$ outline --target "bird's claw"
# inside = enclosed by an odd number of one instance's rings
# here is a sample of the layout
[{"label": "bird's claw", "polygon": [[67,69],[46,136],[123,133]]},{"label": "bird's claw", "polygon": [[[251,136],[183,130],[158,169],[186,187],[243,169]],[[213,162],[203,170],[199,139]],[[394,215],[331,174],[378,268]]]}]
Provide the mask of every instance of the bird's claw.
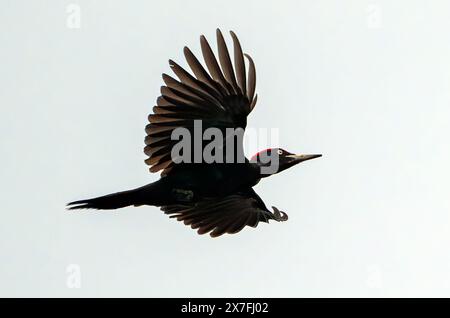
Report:
[{"label": "bird's claw", "polygon": [[272,206],[274,213],[273,211],[273,216],[276,221],[286,221],[288,220],[288,216],[285,212],[281,211],[277,208],[273,206]]}]

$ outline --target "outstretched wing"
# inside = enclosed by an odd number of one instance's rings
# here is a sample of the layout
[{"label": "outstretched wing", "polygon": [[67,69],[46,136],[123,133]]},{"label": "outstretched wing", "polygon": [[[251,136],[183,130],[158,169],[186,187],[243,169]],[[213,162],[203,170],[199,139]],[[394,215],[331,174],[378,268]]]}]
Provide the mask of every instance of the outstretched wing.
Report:
[{"label": "outstretched wing", "polygon": [[270,219],[278,221],[283,221],[287,220],[287,214],[273,207],[274,212],[269,211],[262,200],[254,190],[250,188],[246,191],[238,193],[221,198],[212,198],[201,201],[191,205],[172,205],[160,207],[162,211],[179,221],[183,221],[185,225],[189,225],[200,234],[204,234],[210,232],[210,237],[216,237],[226,233],[231,234],[239,232],[246,226],[256,227],[260,221],[268,223]]},{"label": "outstretched wing", "polygon": [[[157,100],[157,104],[148,118],[150,123],[146,127],[146,133],[144,153],[150,157],[145,161],[150,167],[150,172],[155,172],[163,170],[162,175],[167,174],[174,165],[171,156],[171,149],[177,141],[171,140],[171,135],[174,129],[182,127],[192,132],[195,120],[202,120],[202,130],[212,127],[219,128],[223,133],[226,128],[240,128],[245,129],[247,116],[255,106],[257,99],[255,92],[256,78],[255,67],[251,57],[243,53],[238,39],[235,34],[231,31],[234,47],[234,68],[221,31],[216,29],[219,58],[219,63],[205,37],[201,36],[200,40],[202,52],[208,71],[201,64],[188,48],[184,47],[184,54],[194,76],[189,73],[173,61],[169,60],[170,66],[178,78],[177,80],[166,74],[162,76],[165,83],[161,88],[161,95]],[[245,65],[244,56],[248,58],[248,73]]]}]

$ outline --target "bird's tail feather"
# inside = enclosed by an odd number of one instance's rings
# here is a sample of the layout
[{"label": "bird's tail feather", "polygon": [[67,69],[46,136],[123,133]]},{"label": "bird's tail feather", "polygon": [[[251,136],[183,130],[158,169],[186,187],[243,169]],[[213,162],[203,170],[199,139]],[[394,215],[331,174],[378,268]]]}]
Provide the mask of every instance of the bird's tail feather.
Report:
[{"label": "bird's tail feather", "polygon": [[130,190],[111,194],[91,199],[81,200],[68,203],[67,206],[69,210],[80,209],[116,209],[121,208],[132,205],[140,205],[139,201],[139,189],[133,189],[135,190]]}]

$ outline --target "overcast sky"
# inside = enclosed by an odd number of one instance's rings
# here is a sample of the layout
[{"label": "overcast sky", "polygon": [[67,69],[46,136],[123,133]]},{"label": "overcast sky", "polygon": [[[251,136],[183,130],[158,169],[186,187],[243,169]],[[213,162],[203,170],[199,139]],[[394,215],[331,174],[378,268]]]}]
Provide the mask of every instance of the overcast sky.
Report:
[{"label": "overcast sky", "polygon": [[[145,296],[149,297],[414,296],[450,296],[450,150],[448,138],[450,134],[450,3],[446,1],[377,0],[331,1],[99,1],[33,1],[1,0],[0,23],[0,108],[1,219],[0,226],[0,296]],[[133,188],[157,180],[144,163],[144,127],[162,85],[161,73],[170,71],[167,61],[170,57],[186,66],[181,49],[187,44],[195,54],[200,53],[199,34],[207,36],[215,48],[215,28],[236,31],[244,51],[252,55],[256,63],[258,103],[248,120],[250,128],[279,128],[279,146],[295,153],[322,153],[324,157],[304,163],[259,183],[255,188],[269,207],[273,205],[288,213],[290,221],[244,229],[240,234],[216,239],[201,235],[168,217],[154,207],[125,208],[117,211],[69,212],[64,209],[67,202]]]}]

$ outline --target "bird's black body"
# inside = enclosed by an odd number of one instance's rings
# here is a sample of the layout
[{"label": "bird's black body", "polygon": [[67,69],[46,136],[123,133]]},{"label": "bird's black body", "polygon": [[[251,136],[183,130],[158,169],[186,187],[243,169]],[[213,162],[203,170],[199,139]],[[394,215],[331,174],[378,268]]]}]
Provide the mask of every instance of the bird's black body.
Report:
[{"label": "bird's black body", "polygon": [[245,162],[247,163],[235,164],[220,163],[216,164],[189,164],[174,170],[169,174],[152,183],[136,189],[117,193],[94,199],[74,202],[80,208],[90,208],[113,209],[117,208],[116,203],[111,205],[111,198],[115,196],[123,201],[124,206],[133,205],[137,206],[142,205],[165,206],[179,204],[188,204],[211,198],[224,197],[234,193],[247,191],[257,184],[261,178],[259,166],[255,163]]},{"label": "bird's black body", "polygon": [[[183,51],[195,77],[174,62],[168,61],[180,82],[163,73],[163,79],[166,85],[161,88],[161,95],[149,118],[149,124],[146,128],[147,136],[145,140],[146,146],[144,151],[149,157],[146,161],[152,173],[162,170],[162,177],[157,181],[139,188],[91,199],[77,201],[69,203],[70,209],[116,209],[132,205],[137,206],[145,205],[158,206],[167,214],[197,230],[199,234],[209,233],[213,237],[228,233],[237,233],[246,225],[254,227],[261,221],[266,222],[271,219],[284,222],[288,216],[273,206],[273,212],[269,211],[262,200],[252,188],[263,178],[289,168],[300,162],[318,157],[321,155],[295,155],[279,148],[263,150],[250,160],[236,161],[236,154],[243,150],[242,141],[232,145],[233,162],[224,159],[231,148],[224,141],[222,160],[209,163],[205,160],[177,163],[172,152],[177,142],[172,138],[175,130],[182,128],[194,135],[197,121],[202,123],[202,134],[209,128],[214,128],[223,134],[223,141],[229,139],[226,131],[231,128],[245,130],[247,123],[247,117],[253,109],[257,100],[255,93],[256,75],[252,59],[245,54],[249,61],[248,79],[244,59],[244,55],[237,38],[231,31],[234,47],[234,68],[221,32],[217,29],[219,63],[205,38],[201,37],[202,52],[209,72],[208,73],[187,47]],[[276,162],[276,169],[269,174],[263,170]],[[203,140],[200,145],[201,153],[206,148]]]},{"label": "bird's black body", "polygon": [[[185,168],[181,169],[175,173],[171,174],[159,181],[168,184],[170,189],[179,189],[192,191],[194,195],[193,201],[197,201],[209,197],[220,197],[228,195],[241,190],[250,188],[257,184],[260,178],[259,171],[259,167],[253,163],[231,164],[221,163],[223,164],[192,164]],[[176,195],[170,199],[176,199]]]}]

